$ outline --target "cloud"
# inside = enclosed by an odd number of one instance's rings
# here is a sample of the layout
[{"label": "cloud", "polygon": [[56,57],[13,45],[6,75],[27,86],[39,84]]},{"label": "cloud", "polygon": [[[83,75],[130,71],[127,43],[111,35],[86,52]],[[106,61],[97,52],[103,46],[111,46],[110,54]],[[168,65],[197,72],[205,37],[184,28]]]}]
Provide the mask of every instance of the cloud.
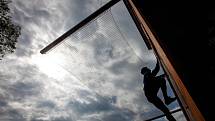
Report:
[{"label": "cloud", "polygon": [[26,121],[26,120],[20,112],[20,110],[8,109],[10,110],[5,111],[1,113],[0,114],[0,120],[5,121]]},{"label": "cloud", "polygon": [[111,120],[115,121],[126,120],[131,121],[134,119],[135,113],[128,109],[124,108],[119,108],[119,107],[115,105],[116,101],[116,97],[105,97],[97,95],[97,96],[92,99],[93,98],[89,98],[81,97],[86,99],[82,99],[79,101],[75,101],[69,102],[67,107],[72,109],[76,115],[80,115],[78,120],[88,121],[91,120],[99,120],[106,121]]},{"label": "cloud", "polygon": [[77,101],[78,100],[70,102],[69,102],[68,106],[72,108],[75,112],[79,113],[79,115],[84,115],[96,113],[101,113],[99,112],[114,110],[111,108],[113,108],[110,102],[111,102],[111,100],[103,98],[96,98],[96,100],[92,99],[89,99],[85,101],[87,102]]},{"label": "cloud", "polygon": [[0,100],[0,106],[3,107],[7,106],[7,102],[6,101]]},{"label": "cloud", "polygon": [[40,85],[39,85],[36,83],[28,83],[18,82],[10,86],[8,90],[7,91],[14,96],[11,97],[14,97],[14,100],[22,100],[26,98],[27,96],[29,99],[29,96],[37,96],[40,92]]},{"label": "cloud", "polygon": [[38,103],[37,107],[40,108],[48,108],[52,109],[55,108],[55,103],[51,101],[45,100],[39,102]]},{"label": "cloud", "polygon": [[102,118],[102,121],[111,121],[109,120],[114,121],[133,121],[134,119],[134,117],[135,113],[127,109],[121,109],[121,110],[117,112],[113,112],[107,115]]}]

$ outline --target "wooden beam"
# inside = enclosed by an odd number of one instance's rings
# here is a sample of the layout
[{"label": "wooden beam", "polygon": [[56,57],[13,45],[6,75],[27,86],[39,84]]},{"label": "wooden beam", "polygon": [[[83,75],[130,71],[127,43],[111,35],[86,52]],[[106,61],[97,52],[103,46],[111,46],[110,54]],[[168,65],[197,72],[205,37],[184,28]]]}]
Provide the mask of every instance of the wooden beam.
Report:
[{"label": "wooden beam", "polygon": [[132,0],[125,0],[128,1],[132,8],[135,12],[137,18],[140,24],[140,25],[145,32],[149,38],[148,41],[150,41],[151,45],[152,46],[155,53],[160,60],[163,64],[170,77],[174,80],[170,83],[172,83],[180,100],[185,104],[183,105],[188,107],[188,108],[185,113],[189,116],[189,120],[194,121],[205,121],[204,117],[203,116],[196,105],[186,88],[183,83],[181,79],[174,68],[167,56],[166,54],[158,42],[156,37],[154,35],[149,27],[146,22],[144,16],[142,16],[134,4]]},{"label": "wooden beam", "polygon": [[114,5],[120,1],[121,0],[112,0],[106,4],[90,15],[85,19],[69,30],[59,37],[54,41],[47,46],[39,52],[42,54],[44,54],[60,43],[64,40],[69,36],[85,25],[91,21],[104,12]]}]

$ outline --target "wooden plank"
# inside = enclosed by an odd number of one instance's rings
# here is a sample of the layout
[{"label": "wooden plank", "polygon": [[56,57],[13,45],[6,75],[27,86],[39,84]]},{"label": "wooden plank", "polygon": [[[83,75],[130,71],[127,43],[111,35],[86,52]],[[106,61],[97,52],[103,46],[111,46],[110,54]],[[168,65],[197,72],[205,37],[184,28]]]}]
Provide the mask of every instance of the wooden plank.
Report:
[{"label": "wooden plank", "polygon": [[173,66],[160,45],[149,27],[145,21],[144,16],[143,17],[135,6],[132,0],[128,0],[128,1],[132,7],[136,14],[136,16],[141,24],[142,28],[147,34],[150,39],[149,40],[152,46],[155,53],[162,62],[164,65],[166,70],[169,74],[172,79],[173,79],[172,83],[176,91],[177,95],[179,95],[180,100],[184,103],[184,105],[188,106],[188,110],[186,110],[186,112],[188,115],[190,120],[195,121],[205,121],[204,117],[203,116],[196,105],[186,88],[183,83]]},{"label": "wooden plank", "polygon": [[114,5],[120,1],[121,0],[112,0],[100,8],[92,14],[90,15],[85,19],[69,30],[59,37],[54,41],[47,46],[39,52],[42,54],[44,54],[53,48],[64,40],[69,36],[85,25],[91,21],[104,12]]}]

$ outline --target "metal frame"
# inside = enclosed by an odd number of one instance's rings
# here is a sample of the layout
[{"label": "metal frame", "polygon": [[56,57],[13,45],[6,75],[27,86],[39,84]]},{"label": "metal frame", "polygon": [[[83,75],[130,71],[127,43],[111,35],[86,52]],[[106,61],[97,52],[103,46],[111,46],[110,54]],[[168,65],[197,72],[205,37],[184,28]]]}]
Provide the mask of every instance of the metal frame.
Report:
[{"label": "metal frame", "polygon": [[[142,15],[141,15],[139,11],[134,4],[132,0],[123,0],[124,3],[127,8],[139,31],[148,48],[149,49],[153,49],[155,54],[160,60],[164,69],[165,73],[166,73],[175,81],[168,80],[174,92],[177,97],[182,111],[187,119],[188,120],[205,121],[203,117],[186,89],[178,75],[169,60],[153,34],[151,30],[148,26]],[[46,53],[64,40],[69,36],[88,23],[117,3],[122,0],[112,0],[106,4],[90,15],[85,19],[69,30],[59,37],[39,52],[42,54]],[[158,116],[151,119],[149,120],[153,120],[161,117],[166,115],[160,115],[162,116]],[[188,107],[189,111],[185,109]],[[179,110],[180,109],[176,110],[179,111]]]},{"label": "metal frame", "polygon": [[[158,116],[145,120],[146,121],[151,121],[161,118],[165,116],[165,114],[163,114]],[[181,107],[180,109],[176,109],[172,111],[169,112],[172,114],[176,113],[180,111],[181,111]]]}]

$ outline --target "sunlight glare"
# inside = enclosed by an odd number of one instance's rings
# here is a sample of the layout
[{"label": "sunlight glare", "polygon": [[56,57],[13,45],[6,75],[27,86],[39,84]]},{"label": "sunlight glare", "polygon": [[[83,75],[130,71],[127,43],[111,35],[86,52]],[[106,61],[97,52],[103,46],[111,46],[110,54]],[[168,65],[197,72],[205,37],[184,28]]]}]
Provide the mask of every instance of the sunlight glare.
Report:
[{"label": "sunlight glare", "polygon": [[35,55],[32,57],[33,63],[37,65],[41,72],[42,72],[48,76],[56,79],[60,79],[64,78],[64,77],[66,74],[66,70],[63,69],[59,64],[65,63],[64,62],[61,58],[61,54],[57,53],[58,54],[53,53],[49,53],[44,55],[39,54]]}]

